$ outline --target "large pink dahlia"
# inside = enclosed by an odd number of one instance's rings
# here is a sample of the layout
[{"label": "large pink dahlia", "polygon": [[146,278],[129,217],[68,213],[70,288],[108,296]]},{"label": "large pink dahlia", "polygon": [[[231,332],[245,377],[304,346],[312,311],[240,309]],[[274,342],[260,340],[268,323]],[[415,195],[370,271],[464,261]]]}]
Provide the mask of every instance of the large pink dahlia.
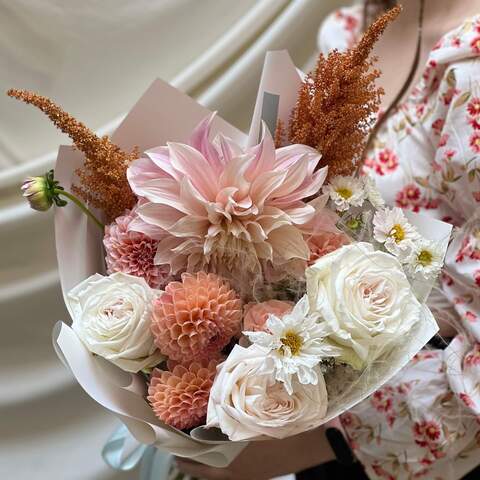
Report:
[{"label": "large pink dahlia", "polygon": [[136,218],[136,214],[133,212],[127,212],[105,227],[105,235],[103,241],[105,247],[106,255],[107,273],[120,272],[144,278],[151,288],[159,289],[163,287],[169,277],[169,269],[165,266],[155,265],[154,260],[159,241],[152,239],[143,233],[130,230],[130,226]]},{"label": "large pink dahlia", "polygon": [[174,361],[187,362],[203,358],[209,359],[218,357],[219,353],[230,341],[232,337],[240,333],[242,314],[242,304],[236,293],[225,280],[216,275],[200,272],[196,274],[183,273],[181,282],[172,282],[167,285],[164,292],[154,301],[151,328],[155,343],[161,352]]},{"label": "large pink dahlia", "polygon": [[156,264],[169,264],[173,273],[183,270],[191,271],[206,270],[220,273],[259,272],[266,263],[274,269],[286,270],[290,262],[308,260],[310,251],[304,236],[323,208],[324,202],[309,201],[321,188],[327,172],[325,168],[315,171],[320,159],[318,151],[304,145],[293,145],[276,149],[267,128],[259,145],[245,149],[220,134],[213,141],[208,138],[213,116],[201,122],[193,134],[188,144],[172,143],[147,151],[147,157],[135,161],[126,172],[132,189],[144,202],[138,209],[139,220],[133,228],[160,240],[155,260]]}]

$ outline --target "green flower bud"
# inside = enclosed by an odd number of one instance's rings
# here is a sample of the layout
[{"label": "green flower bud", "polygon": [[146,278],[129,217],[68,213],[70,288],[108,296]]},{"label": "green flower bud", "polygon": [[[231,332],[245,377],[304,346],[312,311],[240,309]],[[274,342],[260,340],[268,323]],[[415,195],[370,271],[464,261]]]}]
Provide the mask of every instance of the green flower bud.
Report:
[{"label": "green flower bud", "polygon": [[29,177],[22,183],[21,190],[23,191],[23,195],[28,201],[30,205],[34,210],[41,211],[47,211],[54,203],[58,206],[65,206],[67,202],[59,197],[58,193],[55,192],[63,189],[54,178],[54,171],[51,170],[42,176]]}]

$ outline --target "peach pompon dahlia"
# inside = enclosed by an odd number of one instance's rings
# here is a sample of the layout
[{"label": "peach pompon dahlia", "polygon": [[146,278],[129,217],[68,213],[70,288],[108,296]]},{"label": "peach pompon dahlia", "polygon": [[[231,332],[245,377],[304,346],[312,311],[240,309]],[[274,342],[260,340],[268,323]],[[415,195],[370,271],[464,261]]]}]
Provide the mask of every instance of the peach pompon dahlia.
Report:
[{"label": "peach pompon dahlia", "polygon": [[169,269],[165,266],[155,265],[154,260],[155,255],[159,242],[140,232],[129,230],[130,225],[136,218],[136,213],[133,211],[127,211],[124,215],[117,217],[115,221],[105,227],[105,233],[103,241],[106,253],[107,274],[120,272],[144,278],[150,287],[156,289],[162,288],[168,280],[169,276]]},{"label": "peach pompon dahlia", "polygon": [[232,337],[240,333],[242,314],[242,303],[236,293],[224,279],[212,273],[199,272],[195,274],[183,273],[181,282],[172,282],[167,285],[164,292],[154,301],[151,328],[155,343],[161,352],[172,360],[184,363],[198,359],[207,359],[216,358],[220,352],[230,341]]},{"label": "peach pompon dahlia", "polygon": [[179,364],[175,365],[168,371],[156,369],[152,372],[148,389],[148,400],[156,416],[166,424],[181,430],[192,428],[205,423],[210,390],[215,377],[218,360],[194,362],[187,366]]},{"label": "peach pompon dahlia", "polygon": [[188,144],[172,143],[146,151],[146,157],[135,161],[128,169],[127,176],[132,189],[142,202],[138,209],[139,220],[129,228],[159,239],[155,263],[169,265],[172,273],[205,270],[222,274],[227,270],[234,277],[240,272],[262,272],[265,265],[281,271],[287,269],[289,262],[308,261],[310,252],[304,236],[317,216],[322,214],[324,202],[310,201],[320,191],[327,173],[326,167],[316,171],[321,157],[317,150],[304,145],[292,145],[276,149],[268,129],[264,128],[263,138],[258,145],[244,149],[220,133],[213,141],[209,137],[213,116],[200,122]]}]

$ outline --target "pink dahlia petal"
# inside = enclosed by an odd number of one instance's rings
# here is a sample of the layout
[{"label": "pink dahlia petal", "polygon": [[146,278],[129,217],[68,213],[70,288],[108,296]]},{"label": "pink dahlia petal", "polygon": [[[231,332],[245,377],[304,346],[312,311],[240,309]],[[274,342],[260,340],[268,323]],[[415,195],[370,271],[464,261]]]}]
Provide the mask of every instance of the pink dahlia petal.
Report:
[{"label": "pink dahlia petal", "polygon": [[200,272],[196,274],[182,274],[182,282],[172,282],[167,285],[165,292],[155,300],[153,308],[153,316],[151,328],[155,343],[161,352],[173,360],[181,362],[188,362],[197,359],[205,359],[215,358],[219,353],[230,341],[232,337],[240,333],[242,310],[242,304],[236,293],[227,282],[217,275]]},{"label": "pink dahlia petal", "polygon": [[105,227],[105,235],[103,241],[106,252],[107,273],[120,272],[144,278],[151,288],[160,289],[168,281],[169,275],[169,266],[154,265],[154,259],[158,246],[158,241],[152,239],[142,233],[135,231],[131,231],[129,228],[131,224],[136,218],[136,212],[128,212],[124,215],[119,217],[112,223]]},{"label": "pink dahlia petal", "polygon": [[156,416],[168,425],[181,430],[195,427],[205,423],[208,401],[211,387],[215,377],[218,360],[211,360],[207,362],[194,362],[188,365],[177,364],[168,371],[156,369],[152,373],[148,389],[148,400]]},{"label": "pink dahlia petal", "polygon": [[204,119],[200,123],[194,130],[190,138],[189,143],[192,147],[199,151],[204,157],[212,168],[218,175],[223,169],[223,163],[222,158],[218,151],[211,143],[209,139],[209,134],[211,126],[216,116],[216,111],[211,116]]}]

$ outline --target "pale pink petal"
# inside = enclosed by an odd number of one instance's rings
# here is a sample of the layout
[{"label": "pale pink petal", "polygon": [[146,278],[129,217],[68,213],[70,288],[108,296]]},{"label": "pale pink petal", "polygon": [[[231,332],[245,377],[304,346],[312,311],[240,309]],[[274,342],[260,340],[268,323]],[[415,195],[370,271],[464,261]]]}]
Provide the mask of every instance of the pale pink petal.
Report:
[{"label": "pale pink petal", "polygon": [[[179,204],[180,194],[180,187],[177,181],[171,178],[165,177],[159,177],[161,178],[152,179],[141,182],[137,181],[135,191],[136,195],[143,197],[152,202],[160,202],[170,204],[172,203],[177,205],[178,209],[183,210],[183,206]],[[187,208],[184,212],[188,212]]]},{"label": "pale pink petal", "polygon": [[308,261],[310,253],[308,246],[299,230],[295,227],[287,225],[274,230],[269,235],[269,242],[272,246],[274,254],[275,255],[286,260],[297,258]]},{"label": "pale pink petal", "polygon": [[302,157],[306,156],[308,159],[308,167],[306,172],[308,176],[312,175],[321,158],[321,154],[314,148],[300,144],[295,144],[283,147],[276,150],[276,169],[284,169],[289,168],[297,163]]},{"label": "pale pink petal", "polygon": [[307,175],[307,166],[309,161],[307,156],[305,155],[301,157],[300,156],[298,162],[287,169],[287,174],[284,181],[272,194],[271,197],[273,199],[277,198],[281,198],[293,193],[303,184]]},{"label": "pale pink petal", "polygon": [[163,205],[149,202],[138,207],[137,212],[139,216],[142,220],[167,230],[179,220],[185,216],[181,211],[167,205]]},{"label": "pale pink petal", "polygon": [[164,172],[160,169],[148,158],[139,158],[130,165],[127,170],[127,179],[133,192],[137,195],[142,195],[139,192],[142,185],[150,180],[164,176]]},{"label": "pale pink petal", "polygon": [[196,217],[191,215],[189,216],[185,216],[169,227],[169,232],[176,237],[192,237],[203,238],[207,232],[209,227],[210,223],[205,217]]},{"label": "pale pink petal", "polygon": [[305,205],[302,207],[294,208],[285,210],[285,212],[294,224],[301,225],[305,224],[312,220],[316,213],[314,208],[310,205]]},{"label": "pale pink petal", "polygon": [[249,153],[253,153],[254,159],[246,173],[247,180],[254,181],[260,174],[270,172],[275,168],[276,159],[275,161],[275,146],[271,135],[268,128],[262,123],[263,136],[260,143],[250,149]]},{"label": "pale pink petal", "polygon": [[169,153],[168,147],[163,146],[148,150],[145,153],[160,170],[165,174],[177,180],[177,181],[181,179],[181,174],[173,168],[170,158]]},{"label": "pale pink petal", "polygon": [[219,145],[220,149],[222,153],[222,160],[224,166],[234,157],[240,156],[244,153],[240,146],[236,143],[230,138],[220,133],[217,137],[217,141]]},{"label": "pale pink petal", "polygon": [[277,205],[282,206],[288,205],[293,202],[313,196],[319,192],[324,182],[327,175],[327,167],[324,167],[313,174],[309,181],[300,186],[297,190],[286,196],[282,198],[278,198],[274,201]]},{"label": "pale pink petal", "polygon": [[262,173],[253,180],[250,190],[251,192],[251,196],[256,199],[256,204],[263,207],[264,203],[271,193],[275,191],[284,181],[286,177],[287,173],[286,171],[268,171]]},{"label": "pale pink petal", "polygon": [[188,177],[184,177],[181,182],[180,187],[180,196],[183,203],[187,205],[190,211],[197,215],[201,215],[206,213],[206,205],[208,202],[198,191],[192,184]]},{"label": "pale pink petal", "polygon": [[142,233],[155,240],[159,240],[163,239],[167,235],[166,231],[156,225],[146,222],[138,216],[130,222],[128,226],[128,230],[131,231],[138,232]]},{"label": "pale pink petal", "polygon": [[189,140],[189,145],[199,151],[204,157],[216,173],[218,175],[223,171],[223,163],[217,150],[213,144],[209,139],[210,131],[212,123],[217,113],[213,112],[211,116],[205,118],[194,130]]},{"label": "pale pink petal", "polygon": [[217,184],[217,177],[213,169],[202,154],[190,146],[178,143],[168,143],[170,158],[171,163],[177,171],[188,177],[197,190],[208,200],[214,200],[216,194]]}]

